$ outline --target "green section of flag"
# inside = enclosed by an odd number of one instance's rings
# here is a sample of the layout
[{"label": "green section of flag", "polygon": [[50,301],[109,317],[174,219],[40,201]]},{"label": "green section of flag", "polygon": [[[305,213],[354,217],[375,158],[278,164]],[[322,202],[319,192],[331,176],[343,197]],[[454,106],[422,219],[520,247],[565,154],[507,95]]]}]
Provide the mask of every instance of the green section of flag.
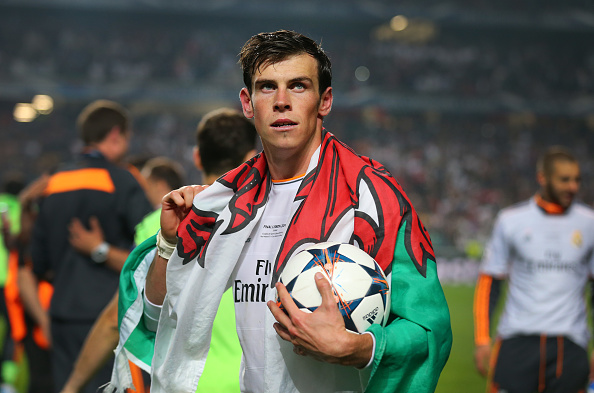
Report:
[{"label": "green section of flag", "polygon": [[434,392],[440,374],[448,358],[452,343],[452,337],[449,311],[443,291],[438,279],[435,261],[427,260],[426,278],[419,273],[409,255],[404,244],[406,223],[403,222],[399,231],[392,266],[391,293],[391,310],[398,317],[384,328],[378,325],[372,325],[369,329],[376,338],[376,352],[371,379],[366,392],[370,393],[390,391],[424,393]]},{"label": "green section of flag", "polygon": [[[126,323],[127,313],[132,305],[139,297],[141,293],[138,289],[138,283],[136,282],[135,275],[137,269],[149,252],[155,248],[156,240],[156,235],[153,235],[136,247],[131,253],[125,263],[120,276],[119,298],[118,309],[118,324],[121,328],[123,322]],[[139,360],[149,367],[150,367],[154,351],[155,332],[148,330],[142,322],[142,317],[139,323],[135,326],[123,347],[135,356]]]}]

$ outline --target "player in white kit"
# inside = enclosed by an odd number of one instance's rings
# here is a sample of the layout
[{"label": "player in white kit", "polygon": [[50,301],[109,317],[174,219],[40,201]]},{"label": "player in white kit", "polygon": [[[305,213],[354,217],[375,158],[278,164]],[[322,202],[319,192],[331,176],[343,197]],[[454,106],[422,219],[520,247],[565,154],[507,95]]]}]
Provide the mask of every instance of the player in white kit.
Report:
[{"label": "player in white kit", "polygon": [[[552,147],[546,151],[537,164],[537,179],[540,185],[540,191],[530,200],[502,210],[498,216],[482,262],[474,299],[475,343],[475,363],[480,373],[488,376],[488,392],[524,393],[541,392],[583,392],[587,383],[589,370],[587,350],[589,341],[585,295],[586,285],[594,273],[594,210],[574,200],[580,185],[580,167],[574,156],[564,148]],[[500,292],[501,284],[504,279],[508,280],[507,300],[497,328],[497,336],[493,344],[490,337],[490,323]]]}]

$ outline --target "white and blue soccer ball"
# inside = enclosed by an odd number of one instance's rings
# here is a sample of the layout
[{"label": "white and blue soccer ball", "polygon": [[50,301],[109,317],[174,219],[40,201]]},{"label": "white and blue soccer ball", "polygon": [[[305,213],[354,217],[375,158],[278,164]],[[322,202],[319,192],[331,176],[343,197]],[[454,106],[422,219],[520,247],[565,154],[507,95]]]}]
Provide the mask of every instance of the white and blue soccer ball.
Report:
[{"label": "white and blue soccer ball", "polygon": [[[331,283],[336,301],[343,316],[346,328],[354,332],[362,333],[372,324],[385,325],[389,316],[390,304],[390,290],[388,281],[383,271],[372,257],[354,245],[332,242],[325,242],[310,246],[293,256],[287,263],[279,278],[280,282],[284,284],[298,307],[303,311],[312,312],[321,305],[322,298],[316,286],[314,277],[317,272],[321,272]],[[277,295],[277,304],[281,303]]]}]

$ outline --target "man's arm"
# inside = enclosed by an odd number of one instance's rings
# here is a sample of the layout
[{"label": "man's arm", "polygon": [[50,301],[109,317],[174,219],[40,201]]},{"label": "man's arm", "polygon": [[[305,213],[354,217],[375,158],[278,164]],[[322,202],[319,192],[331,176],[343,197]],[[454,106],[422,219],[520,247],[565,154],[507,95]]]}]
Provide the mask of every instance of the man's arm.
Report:
[{"label": "man's arm", "polygon": [[17,277],[17,281],[19,290],[19,295],[25,309],[35,322],[41,329],[47,339],[51,341],[50,328],[50,319],[47,311],[43,308],[38,295],[38,281],[30,266],[24,265],[26,266],[19,266]]},{"label": "man's arm", "polygon": [[503,280],[486,274],[480,274],[476,286],[475,290],[473,310],[475,333],[475,348],[474,359],[476,368],[482,376],[487,376],[489,369],[489,364],[491,356],[491,345],[490,332],[492,317],[499,300],[501,292],[501,285]]},{"label": "man's arm", "polygon": [[475,348],[474,359],[476,368],[481,375],[487,376],[489,370],[491,354],[491,343],[490,334],[492,318],[495,309],[499,300],[501,292],[501,285],[507,274],[509,259],[509,248],[506,239],[503,221],[500,214],[496,220],[491,237],[488,243],[484,253],[481,269],[475,290],[474,303],[473,309],[474,315],[475,341]]},{"label": "man's arm", "polygon": [[116,291],[116,294],[105,308],[94,324],[88,335],[76,361],[74,368],[61,392],[62,393],[76,393],[80,391],[113,354],[113,350],[117,345],[119,337],[118,324],[118,295]]}]

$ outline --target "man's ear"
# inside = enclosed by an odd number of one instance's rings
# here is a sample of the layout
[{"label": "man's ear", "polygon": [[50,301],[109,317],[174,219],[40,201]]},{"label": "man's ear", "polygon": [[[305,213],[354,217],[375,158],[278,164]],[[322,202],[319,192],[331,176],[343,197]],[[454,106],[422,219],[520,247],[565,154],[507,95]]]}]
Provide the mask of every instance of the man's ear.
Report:
[{"label": "man's ear", "polygon": [[326,88],[326,89],[322,94],[320,99],[320,103],[318,111],[318,114],[323,117],[327,116],[330,112],[332,107],[333,99],[332,87],[330,86]]},{"label": "man's ear", "polygon": [[251,97],[247,88],[246,89],[245,87],[241,89],[240,94],[240,99],[244,116],[249,119],[252,119],[254,116],[254,112]]},{"label": "man's ear", "polygon": [[198,147],[196,145],[193,149],[193,158],[194,164],[197,169],[201,171],[203,171],[203,166],[201,160],[201,158]]}]

